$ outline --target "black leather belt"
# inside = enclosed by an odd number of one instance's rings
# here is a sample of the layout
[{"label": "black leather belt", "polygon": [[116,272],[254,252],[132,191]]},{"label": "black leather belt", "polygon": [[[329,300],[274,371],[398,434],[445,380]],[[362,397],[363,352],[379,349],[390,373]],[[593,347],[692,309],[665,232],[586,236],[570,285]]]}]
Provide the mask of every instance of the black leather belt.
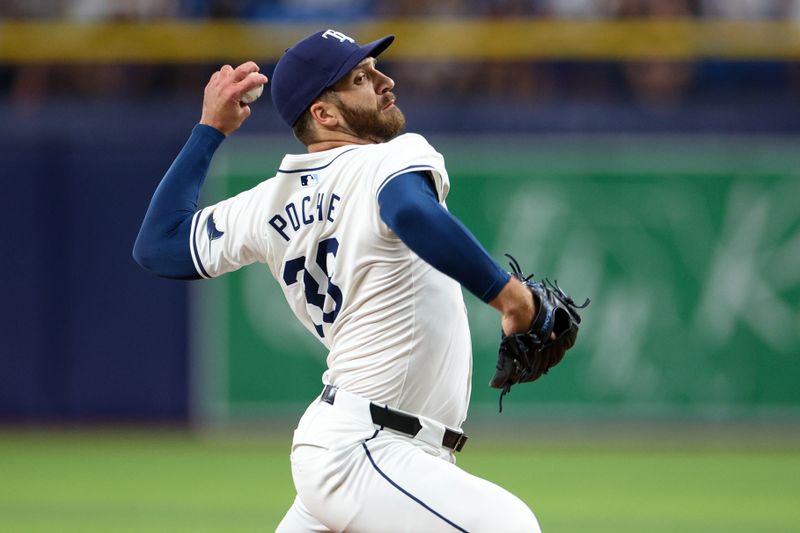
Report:
[{"label": "black leather belt", "polygon": [[[414,438],[422,428],[420,421],[417,417],[407,414],[370,402],[370,412],[373,423],[405,434]],[[447,448],[457,452],[462,450],[468,438],[465,434],[446,428],[441,444]],[[331,385],[326,385],[323,390],[321,397],[322,401],[333,405],[335,401],[336,393],[338,389]]]}]

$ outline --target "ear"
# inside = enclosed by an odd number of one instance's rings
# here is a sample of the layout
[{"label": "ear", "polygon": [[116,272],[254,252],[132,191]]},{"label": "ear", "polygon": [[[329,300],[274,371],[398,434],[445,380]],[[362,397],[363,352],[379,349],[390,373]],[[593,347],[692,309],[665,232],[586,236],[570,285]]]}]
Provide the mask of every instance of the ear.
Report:
[{"label": "ear", "polygon": [[341,122],[341,116],[338,109],[332,103],[319,100],[313,103],[309,109],[315,123],[326,128],[332,129],[337,127]]}]

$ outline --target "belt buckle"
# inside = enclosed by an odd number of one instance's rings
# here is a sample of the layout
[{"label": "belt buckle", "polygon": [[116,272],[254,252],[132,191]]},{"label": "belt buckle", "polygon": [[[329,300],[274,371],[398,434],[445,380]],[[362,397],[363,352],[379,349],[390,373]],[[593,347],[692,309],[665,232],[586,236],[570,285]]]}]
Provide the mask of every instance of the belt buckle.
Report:
[{"label": "belt buckle", "polygon": [[460,452],[465,445],[468,439],[467,435],[462,432],[456,434],[458,435],[451,449],[455,452]]},{"label": "belt buckle", "polygon": [[468,439],[468,438],[464,433],[460,433],[462,434],[459,434],[458,438],[454,447],[454,451],[459,452],[462,450],[466,443]]},{"label": "belt buckle", "polygon": [[334,405],[336,393],[338,389],[334,386],[330,385],[325,385],[325,386],[321,395],[321,400],[331,405]]}]

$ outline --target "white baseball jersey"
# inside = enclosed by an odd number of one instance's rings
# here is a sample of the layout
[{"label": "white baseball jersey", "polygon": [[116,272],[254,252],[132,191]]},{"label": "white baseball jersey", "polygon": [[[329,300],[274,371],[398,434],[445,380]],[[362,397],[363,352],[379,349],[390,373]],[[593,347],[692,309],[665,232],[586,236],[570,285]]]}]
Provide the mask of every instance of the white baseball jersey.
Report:
[{"label": "white baseball jersey", "polygon": [[383,144],[350,145],[322,152],[285,156],[275,176],[236,196],[199,211],[193,218],[190,246],[197,271],[204,277],[215,277],[254,262],[266,263],[284,292],[288,304],[303,325],[329,349],[323,381],[373,401],[430,418],[458,429],[464,420],[470,395],[471,367],[471,343],[460,285],[419,258],[381,221],[377,196],[390,179],[411,171],[430,172],[442,206],[450,187],[442,156],[419,134],[405,134]]}]

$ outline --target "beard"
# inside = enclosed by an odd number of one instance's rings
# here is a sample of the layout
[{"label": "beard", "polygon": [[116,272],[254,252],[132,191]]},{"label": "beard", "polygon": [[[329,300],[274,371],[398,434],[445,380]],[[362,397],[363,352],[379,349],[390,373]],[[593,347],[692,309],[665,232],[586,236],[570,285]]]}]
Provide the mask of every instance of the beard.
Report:
[{"label": "beard", "polygon": [[357,137],[377,143],[382,143],[392,139],[402,132],[405,126],[405,118],[399,107],[393,106],[386,110],[382,109],[386,104],[394,99],[394,95],[386,94],[374,109],[364,108],[348,107],[337,98],[338,107],[350,130],[348,133],[353,134]]}]

